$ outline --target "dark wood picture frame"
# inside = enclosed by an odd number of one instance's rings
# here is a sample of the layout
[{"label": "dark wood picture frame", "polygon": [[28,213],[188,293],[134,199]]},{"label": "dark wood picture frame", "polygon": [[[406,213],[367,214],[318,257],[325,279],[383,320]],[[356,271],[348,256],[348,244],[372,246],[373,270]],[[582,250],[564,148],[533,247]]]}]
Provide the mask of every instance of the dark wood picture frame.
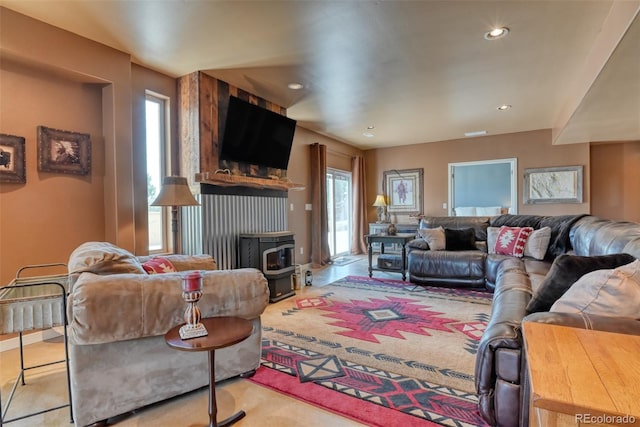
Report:
[{"label": "dark wood picture frame", "polygon": [[38,170],[44,172],[60,173],[86,175],[90,173],[91,169],[91,142],[89,134],[80,133],[49,128],[44,126],[38,126]]},{"label": "dark wood picture frame", "polygon": [[0,182],[5,183],[26,183],[25,141],[24,137],[5,134],[0,134]]}]

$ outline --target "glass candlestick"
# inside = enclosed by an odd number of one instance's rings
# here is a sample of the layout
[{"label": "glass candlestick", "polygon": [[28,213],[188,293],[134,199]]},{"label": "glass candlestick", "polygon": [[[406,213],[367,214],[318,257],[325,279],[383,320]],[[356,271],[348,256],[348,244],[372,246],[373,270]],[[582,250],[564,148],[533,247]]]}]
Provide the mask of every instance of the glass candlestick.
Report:
[{"label": "glass candlestick", "polygon": [[187,339],[205,336],[209,333],[200,321],[201,314],[197,304],[202,295],[202,277],[199,271],[195,271],[187,274],[182,277],[182,296],[187,304],[184,315],[185,324],[180,328],[179,333],[182,340]]}]

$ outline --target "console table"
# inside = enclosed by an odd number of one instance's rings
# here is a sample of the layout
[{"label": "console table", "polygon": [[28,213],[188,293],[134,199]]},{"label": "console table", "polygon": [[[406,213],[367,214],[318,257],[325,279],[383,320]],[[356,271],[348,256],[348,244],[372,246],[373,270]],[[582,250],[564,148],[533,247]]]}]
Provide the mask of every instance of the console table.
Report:
[{"label": "console table", "polygon": [[531,386],[529,426],[573,426],[586,424],[609,425],[637,425],[640,421],[640,360],[637,356],[640,352],[640,336],[590,330],[533,322],[524,322],[523,327],[526,355]]},{"label": "console table", "polygon": [[[368,267],[369,277],[372,277],[372,271],[376,270],[401,272],[403,282],[406,278],[407,265],[406,250],[406,244],[415,238],[414,233],[399,233],[395,235],[371,234],[365,236],[365,239],[368,245]],[[375,269],[372,264],[373,252],[373,245],[379,242],[381,255],[384,255],[385,244],[397,245],[401,247],[401,254],[397,256],[401,257],[400,263],[401,267],[399,268],[391,267],[387,268],[379,266]]]},{"label": "console table", "polygon": [[250,336],[253,329],[252,323],[248,320],[236,317],[214,317],[201,319],[201,322],[208,331],[208,335],[201,337],[184,340],[181,339],[179,332],[181,325],[176,326],[167,332],[165,336],[165,340],[170,347],[185,351],[208,351],[210,381],[209,384],[209,427],[220,427],[229,426],[241,419],[245,416],[245,412],[241,410],[219,423],[217,421],[217,406],[215,392],[215,350],[229,346],[242,341]]}]

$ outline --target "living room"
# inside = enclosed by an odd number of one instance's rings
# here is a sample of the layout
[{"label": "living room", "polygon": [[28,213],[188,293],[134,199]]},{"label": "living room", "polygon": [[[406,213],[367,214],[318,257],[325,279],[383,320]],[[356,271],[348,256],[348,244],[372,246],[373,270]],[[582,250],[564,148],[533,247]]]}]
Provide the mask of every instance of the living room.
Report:
[{"label": "living room", "polygon": [[[9,1],[0,10],[1,67],[0,132],[25,138],[25,183],[0,186],[0,212],[2,228],[0,243],[0,279],[4,285],[10,282],[19,268],[27,264],[66,263],[72,251],[85,241],[109,241],[138,255],[148,254],[147,202],[146,171],[139,165],[144,163],[144,103],[146,91],[162,94],[171,99],[170,130],[171,141],[180,141],[177,75],[168,75],[143,65],[132,55],[22,14]],[[373,148],[351,144],[299,125],[296,131],[286,176],[305,189],[288,193],[287,227],[296,235],[295,263],[310,264],[312,216],[304,207],[311,202],[309,146],[316,142],[327,146],[327,167],[352,172],[351,158],[362,156],[366,166],[366,219],[373,224],[377,219],[377,210],[373,205],[376,195],[383,192],[383,175],[385,171],[422,168],[424,172],[422,215],[448,216],[448,163],[517,158],[519,178],[526,169],[581,165],[584,169],[582,203],[550,204],[524,204],[520,189],[516,213],[542,215],[590,214],[614,220],[640,221],[640,140],[619,137],[562,144],[555,143],[553,123],[543,128],[522,128],[508,133],[490,133],[484,136],[432,139],[428,136],[411,144]],[[91,171],[85,176],[41,172],[38,168],[38,147],[36,130],[39,125],[92,135]],[[171,144],[171,170],[181,172],[180,144]],[[637,2],[622,2],[635,6],[635,12],[626,14],[630,35],[637,35]],[[395,223],[417,222],[406,214],[391,217]],[[598,70],[590,73],[593,82],[599,74]],[[618,28],[620,39],[626,31]],[[557,113],[561,106],[552,106]]]}]

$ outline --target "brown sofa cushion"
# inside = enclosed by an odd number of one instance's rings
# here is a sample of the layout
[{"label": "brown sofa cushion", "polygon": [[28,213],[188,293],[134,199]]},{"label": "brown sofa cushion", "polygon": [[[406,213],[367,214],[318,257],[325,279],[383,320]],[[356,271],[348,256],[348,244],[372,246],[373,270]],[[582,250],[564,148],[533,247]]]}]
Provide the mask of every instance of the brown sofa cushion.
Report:
[{"label": "brown sofa cushion", "polygon": [[579,279],[584,275],[596,270],[611,269],[633,262],[636,258],[627,254],[617,254],[587,257],[589,256],[579,256],[564,254],[555,259],[547,275],[537,291],[527,306],[526,311],[530,313],[549,311],[552,305]]}]

